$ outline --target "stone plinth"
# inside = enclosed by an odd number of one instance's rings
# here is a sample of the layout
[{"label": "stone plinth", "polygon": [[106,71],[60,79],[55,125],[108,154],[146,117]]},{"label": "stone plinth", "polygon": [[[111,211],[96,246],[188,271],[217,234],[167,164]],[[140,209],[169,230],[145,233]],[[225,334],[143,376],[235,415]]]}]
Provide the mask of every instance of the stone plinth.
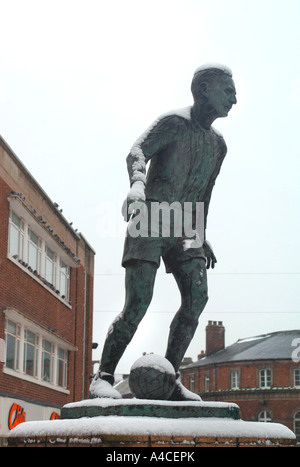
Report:
[{"label": "stone plinth", "polygon": [[[72,404],[67,404],[63,411],[63,419],[47,421],[26,422],[19,425],[11,431],[8,441],[10,446],[23,447],[69,447],[138,448],[170,448],[184,450],[200,447],[220,447],[227,446],[231,447],[268,446],[295,446],[295,434],[282,424],[255,422],[247,422],[240,419],[237,404],[217,402],[184,402],[156,401],[97,399],[93,399]],[[95,416],[86,416],[90,409]],[[146,452],[143,458],[147,457]]]},{"label": "stone plinth", "polygon": [[116,400],[115,399],[90,399],[75,403],[68,404],[62,408],[61,419],[77,419],[83,417],[112,416],[113,415],[119,416],[167,418],[167,419],[190,418],[201,418],[205,417],[240,419],[240,413],[239,408],[235,403],[217,402],[184,402],[158,401],[138,399],[124,399]]},{"label": "stone plinth", "polygon": [[[176,450],[189,451],[193,448],[206,447],[294,447],[296,443],[295,439],[250,436],[188,436],[176,435],[172,436],[168,435],[134,435],[102,434],[101,436],[97,435],[83,436],[35,436],[21,437],[15,436],[9,438],[8,447],[90,447],[115,448],[123,450],[123,448],[146,448],[158,449],[160,453],[166,448]],[[147,457],[148,461],[151,459]]]}]

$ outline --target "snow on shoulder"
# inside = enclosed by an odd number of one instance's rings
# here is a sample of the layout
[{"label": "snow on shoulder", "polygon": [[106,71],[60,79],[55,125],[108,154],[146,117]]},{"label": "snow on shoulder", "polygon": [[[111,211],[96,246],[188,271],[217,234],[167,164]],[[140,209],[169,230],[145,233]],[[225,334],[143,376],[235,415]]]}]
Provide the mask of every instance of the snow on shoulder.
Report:
[{"label": "snow on shoulder", "polygon": [[170,111],[163,114],[154,121],[151,126],[150,125],[135,142],[131,148],[130,153],[135,159],[135,161],[132,166],[133,171],[132,178],[133,183],[137,182],[141,182],[146,183],[146,178],[144,172],[146,168],[146,161],[145,156],[141,147],[142,144],[145,140],[151,131],[158,125],[160,121],[167,117],[175,115],[183,118],[189,120],[191,117],[191,106],[184,108]]},{"label": "snow on shoulder", "polygon": [[132,147],[130,153],[134,156],[138,158],[139,161],[142,166],[145,160],[144,155],[142,151],[141,146],[149,134],[160,121],[167,117],[173,116],[173,115],[181,117],[189,121],[191,117],[191,106],[186,107],[166,112],[158,117],[142,134],[135,142]]}]

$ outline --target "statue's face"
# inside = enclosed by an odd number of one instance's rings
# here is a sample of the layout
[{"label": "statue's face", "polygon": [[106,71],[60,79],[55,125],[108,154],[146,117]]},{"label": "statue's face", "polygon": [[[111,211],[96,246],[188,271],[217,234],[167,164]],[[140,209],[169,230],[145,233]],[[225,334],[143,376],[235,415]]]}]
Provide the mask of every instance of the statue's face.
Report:
[{"label": "statue's face", "polygon": [[234,83],[231,77],[225,75],[215,79],[208,85],[207,90],[206,99],[207,97],[207,103],[214,112],[216,114],[216,118],[221,117],[226,117],[233,105],[237,103],[236,96],[236,91]]}]

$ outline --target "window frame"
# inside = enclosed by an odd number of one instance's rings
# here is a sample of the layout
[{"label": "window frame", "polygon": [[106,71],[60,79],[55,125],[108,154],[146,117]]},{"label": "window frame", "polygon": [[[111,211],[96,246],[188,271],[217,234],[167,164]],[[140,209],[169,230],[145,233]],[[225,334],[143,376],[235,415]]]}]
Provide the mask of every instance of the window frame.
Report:
[{"label": "window frame", "polygon": [[[6,350],[6,360],[3,367],[3,372],[40,385],[48,387],[55,390],[69,394],[68,383],[69,359],[69,351],[77,349],[70,344],[65,343],[60,339],[56,338],[32,323],[17,312],[12,310],[5,310],[5,344],[7,349],[8,336],[13,335],[9,330],[8,322],[12,323],[17,326],[20,332],[18,349],[18,356],[15,348],[14,353],[15,359],[13,368],[7,365],[7,360],[8,354]],[[43,345],[45,341],[49,342],[51,350],[50,355],[50,380],[48,381],[44,378],[45,374],[44,369],[44,350]],[[59,384],[60,380],[58,378],[59,360],[63,360],[59,356],[59,352],[63,352],[64,357],[63,362],[63,377],[62,381],[63,385]],[[28,349],[34,355],[33,372],[26,371],[28,358]],[[32,341],[28,343],[28,338],[34,336],[34,345]],[[19,368],[15,363],[18,359]],[[30,344],[30,349],[27,348]]]},{"label": "window frame", "polygon": [[[57,355],[57,373],[56,378],[57,384],[61,387],[67,387],[68,379],[68,370],[67,372],[68,366],[68,352],[62,348],[58,348]],[[60,378],[62,378],[62,384],[58,384],[60,383]],[[61,368],[62,370],[62,375],[60,372]],[[59,354],[63,353],[63,355],[62,356]]]},{"label": "window frame", "polygon": [[[49,283],[55,287],[56,287],[57,283],[57,262],[58,262],[56,253],[50,248],[45,243],[44,254],[44,277],[48,283]],[[48,268],[50,264],[51,272],[48,269]]]},{"label": "window frame", "polygon": [[[38,377],[38,373],[39,353],[38,354],[39,346],[39,337],[37,334],[26,328],[24,328],[24,332],[23,365],[23,373],[29,376],[36,378]],[[30,365],[30,354],[33,357],[32,362],[32,369],[33,370],[29,371]],[[30,340],[33,339],[33,342]]]},{"label": "window frame", "polygon": [[[272,372],[270,368],[267,367],[259,369],[258,378],[259,376],[259,388],[262,389],[271,389],[272,385]],[[264,379],[264,384],[263,382]]]},{"label": "window frame", "polygon": [[262,410],[258,413],[257,418],[258,422],[265,423],[271,422],[272,420],[272,416],[270,412],[266,410]]},{"label": "window frame", "polygon": [[206,393],[210,392],[210,378],[209,374],[205,374],[207,375],[204,375],[204,392]]},{"label": "window frame", "polygon": [[[42,380],[50,383],[55,383],[54,370],[55,361],[54,363],[55,355],[55,347],[53,343],[47,338],[48,339],[44,338],[42,340],[42,344],[41,359],[42,357],[41,366],[41,378]],[[48,356],[49,366],[49,379],[46,378],[47,372],[46,367],[47,369],[47,365],[45,365],[46,359],[47,355]],[[50,345],[50,350],[46,349],[45,346],[46,343]]]},{"label": "window frame", "polygon": [[300,368],[294,368],[293,373],[293,381],[294,387],[299,389],[300,387]]},{"label": "window frame", "polygon": [[[70,294],[70,267],[67,265],[59,258],[59,267],[58,271],[59,279],[58,285],[59,283],[59,289],[63,297],[67,300],[69,300]],[[63,289],[62,284],[62,278],[64,278],[65,287]]]},{"label": "window frame", "polygon": [[[24,259],[25,236],[25,229],[24,220],[19,216],[12,210],[10,208],[9,214],[9,218],[8,241],[8,249],[9,253],[12,257],[16,257],[16,256],[22,260]],[[18,237],[17,242],[18,243],[17,252],[13,251],[12,250],[12,235],[13,230],[11,229],[15,229],[17,232]],[[14,216],[18,218],[20,226],[15,223],[13,218]]]},{"label": "window frame", "polygon": [[296,441],[297,445],[300,445],[300,410],[299,410],[295,412],[293,418],[293,430],[296,436]]},{"label": "window frame", "polygon": [[[32,270],[37,272],[37,274],[41,274],[42,272],[42,243],[40,238],[34,231],[30,226],[28,226],[27,233],[27,237],[25,237],[26,244],[27,250],[27,257],[26,255],[28,265]],[[35,254],[35,260],[33,263],[31,258],[30,257],[31,253],[31,249]],[[36,241],[32,238],[36,236]]]},{"label": "window frame", "polygon": [[[6,319],[5,322],[5,366],[10,369],[15,371],[19,371],[20,369],[20,347],[21,343],[20,334],[20,326],[16,323],[10,319]],[[7,362],[10,351],[9,353],[8,348],[8,341],[7,336],[9,336],[13,341],[13,365],[11,366],[7,366]],[[15,333],[9,330],[9,324],[11,327],[11,325],[15,326]]]},{"label": "window frame", "polygon": [[[42,238],[32,224],[18,214],[10,207],[9,218],[8,241],[8,258],[24,270],[67,306],[71,309],[70,295],[71,297],[71,267],[77,267],[67,264],[64,255],[60,254],[58,248],[54,249],[54,244]],[[12,229],[18,230],[18,255],[14,248],[12,251]],[[51,261],[52,272],[51,277],[46,277],[47,265]],[[30,252],[32,248],[36,251],[35,255],[36,259],[34,265],[30,257]],[[16,216],[20,224],[19,226],[12,220]],[[60,285],[64,285],[64,289],[60,290]],[[51,252],[52,258],[49,256],[48,252]]]},{"label": "window frame", "polygon": [[188,375],[188,380],[189,390],[193,392],[195,392],[195,375],[196,374],[192,373]]},{"label": "window frame", "polygon": [[230,389],[233,390],[239,390],[240,388],[240,370],[232,369],[234,370],[230,370]]}]

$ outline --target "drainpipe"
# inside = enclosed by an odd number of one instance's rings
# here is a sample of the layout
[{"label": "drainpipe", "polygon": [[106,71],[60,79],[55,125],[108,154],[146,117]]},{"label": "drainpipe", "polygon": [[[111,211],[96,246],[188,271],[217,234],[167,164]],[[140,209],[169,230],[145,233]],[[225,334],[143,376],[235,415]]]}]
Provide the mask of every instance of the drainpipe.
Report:
[{"label": "drainpipe", "polygon": [[85,395],[84,396],[85,382],[85,372],[86,344],[86,311],[87,291],[87,274],[85,270],[84,272],[84,292],[83,313],[83,339],[82,360],[82,399],[84,399]]}]

